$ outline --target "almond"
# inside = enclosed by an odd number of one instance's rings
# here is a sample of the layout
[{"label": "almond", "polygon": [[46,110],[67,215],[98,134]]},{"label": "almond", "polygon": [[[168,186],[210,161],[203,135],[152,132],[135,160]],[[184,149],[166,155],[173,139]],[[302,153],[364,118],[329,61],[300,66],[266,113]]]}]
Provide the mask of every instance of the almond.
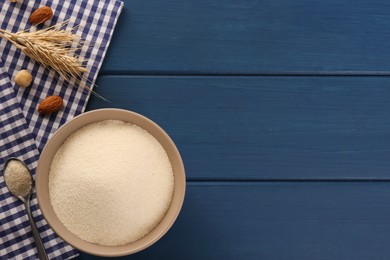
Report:
[{"label": "almond", "polygon": [[47,6],[44,6],[37,9],[33,12],[29,18],[29,22],[35,25],[41,24],[50,19],[53,17],[53,12],[51,8]]},{"label": "almond", "polygon": [[48,96],[42,101],[38,107],[38,111],[39,113],[44,115],[51,114],[51,113],[59,111],[62,108],[63,104],[63,99],[59,96]]}]

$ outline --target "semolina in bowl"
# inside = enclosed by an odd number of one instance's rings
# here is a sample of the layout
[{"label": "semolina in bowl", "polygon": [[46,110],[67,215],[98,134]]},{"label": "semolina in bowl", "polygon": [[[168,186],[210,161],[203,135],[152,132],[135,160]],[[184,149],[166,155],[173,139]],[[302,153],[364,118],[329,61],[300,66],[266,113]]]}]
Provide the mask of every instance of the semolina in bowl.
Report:
[{"label": "semolina in bowl", "polygon": [[128,255],[147,248],[163,236],[173,224],[179,213],[184,200],[186,183],[183,163],[180,154],[170,137],[156,124],[142,115],[122,109],[101,109],[85,113],[74,118],[59,129],[50,139],[42,151],[36,172],[36,190],[39,204],[44,217],[55,232],[68,243],[81,251],[100,256],[119,256]]}]

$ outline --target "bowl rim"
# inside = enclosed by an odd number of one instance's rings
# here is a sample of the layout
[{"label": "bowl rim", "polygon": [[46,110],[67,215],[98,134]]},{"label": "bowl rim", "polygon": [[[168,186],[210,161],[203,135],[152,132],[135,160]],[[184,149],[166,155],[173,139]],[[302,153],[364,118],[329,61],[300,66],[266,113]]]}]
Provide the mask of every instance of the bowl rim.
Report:
[{"label": "bowl rim", "polygon": [[[36,170],[35,184],[36,194],[38,200],[38,204],[45,219],[49,225],[57,235],[70,245],[79,250],[93,255],[107,257],[115,257],[133,254],[142,250],[152,245],[168,232],[178,217],[184,202],[186,189],[186,179],[184,165],[180,153],[175,144],[166,132],[152,120],[138,113],[124,109],[110,108],[106,108],[88,111],[73,118],[64,124],[51,136],[41,152]],[[173,203],[169,207],[166,214],[157,226],[150,232],[142,238],[126,245],[112,247],[95,244],[82,240],[68,230],[59,220],[57,216],[52,214],[54,211],[50,202],[50,198],[44,198],[39,188],[46,184],[42,183],[42,167],[42,158],[46,155],[48,148],[55,142],[57,137],[68,128],[77,123],[85,118],[95,114],[103,113],[111,113],[124,113],[129,115],[129,118],[137,118],[143,121],[160,133],[173,151],[176,163],[178,164],[179,170],[174,172],[175,178],[175,188],[173,195],[177,201],[175,205],[175,211],[169,216],[171,216],[159,232],[154,232],[167,217]],[[182,175],[180,188],[182,192],[176,193],[176,174]],[[148,237],[152,233],[154,233],[151,238],[138,246],[133,248],[127,248],[138,241]],[[100,248],[98,252],[84,247],[77,244],[80,240],[85,244]],[[89,124],[89,123],[76,128],[76,131]],[[90,123],[108,120],[110,119],[96,120]],[[73,132],[73,131],[65,137],[65,141]],[[48,201],[50,205],[45,205],[44,201]],[[154,137],[160,142],[158,138],[148,131]],[[109,252],[105,252],[105,249],[110,249]],[[114,252],[115,247],[119,250]],[[163,146],[165,150],[167,148]],[[53,212],[47,212],[51,210]]]}]

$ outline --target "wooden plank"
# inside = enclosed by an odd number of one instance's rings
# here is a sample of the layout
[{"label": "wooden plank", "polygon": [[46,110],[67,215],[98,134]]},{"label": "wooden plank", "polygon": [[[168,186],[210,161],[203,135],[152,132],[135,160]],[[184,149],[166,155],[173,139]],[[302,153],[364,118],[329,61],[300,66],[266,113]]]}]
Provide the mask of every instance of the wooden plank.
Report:
[{"label": "wooden plank", "polygon": [[206,0],[188,1],[174,0],[164,1],[154,0],[144,1],[124,0],[125,8],[121,16],[102,71],[106,74],[113,73],[164,73],[172,74],[181,73],[223,73],[264,73],[304,71],[390,71],[390,28],[388,24],[390,17],[390,2],[386,0],[365,0],[349,1],[331,0],[327,1],[285,0]]},{"label": "wooden plank", "polygon": [[104,76],[99,78],[97,91],[112,102],[106,103],[92,96],[88,109],[115,107],[132,110],[145,115],[158,123],[172,136],[182,154],[189,179],[226,179],[310,179],[327,178],[334,179],[365,178],[370,179],[383,178],[390,179],[390,90],[388,77],[152,77]]},{"label": "wooden plank", "polygon": [[[145,251],[122,259],[187,259],[191,260],[206,259],[289,259],[296,260],[373,259],[387,259],[390,254],[388,243],[390,239],[390,182],[366,183],[274,183],[189,183],[184,209],[172,229],[157,243]],[[85,260],[100,259],[83,254],[79,259]]]}]

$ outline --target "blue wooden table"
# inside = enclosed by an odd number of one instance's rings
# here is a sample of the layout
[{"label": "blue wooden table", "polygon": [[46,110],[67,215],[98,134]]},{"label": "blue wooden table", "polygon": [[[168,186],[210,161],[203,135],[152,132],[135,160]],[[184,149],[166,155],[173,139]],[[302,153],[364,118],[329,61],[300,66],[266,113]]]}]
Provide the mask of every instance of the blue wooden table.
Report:
[{"label": "blue wooden table", "polygon": [[[188,181],[188,190],[183,210],[173,228],[158,242],[147,250],[121,259],[300,259],[390,259],[390,219],[390,2],[386,0],[311,0],[196,0],[191,1],[171,0],[127,0],[98,81],[97,91],[112,102],[106,103],[94,97],[89,101],[88,110],[107,107],[118,107],[138,112],[152,119],[164,128],[176,143],[184,159]],[[79,258],[83,260],[100,258],[82,254]]]}]

